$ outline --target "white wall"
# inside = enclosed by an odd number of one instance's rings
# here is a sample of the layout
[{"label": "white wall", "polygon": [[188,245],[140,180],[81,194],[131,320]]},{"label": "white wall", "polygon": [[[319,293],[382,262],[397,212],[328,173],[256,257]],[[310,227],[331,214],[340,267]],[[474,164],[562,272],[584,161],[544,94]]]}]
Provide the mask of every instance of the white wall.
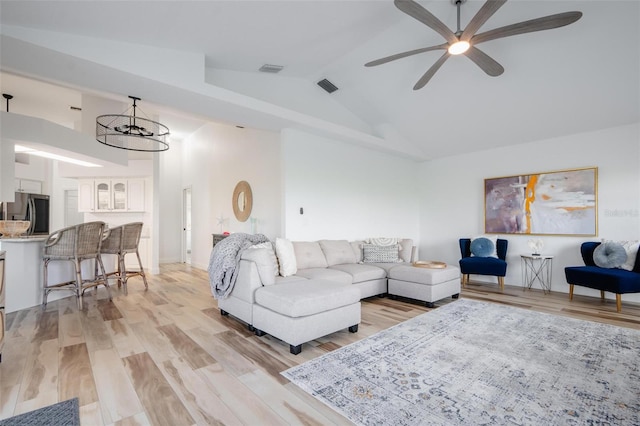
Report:
[{"label": "white wall", "polygon": [[[554,254],[552,291],[569,292],[564,273],[564,267],[582,265],[579,248],[581,242],[602,239],[640,239],[640,125],[636,124],[558,138],[504,148],[467,154],[423,163],[420,167],[420,186],[421,259],[435,259],[456,265],[460,257],[457,239],[482,234],[484,230],[484,179],[496,177],[594,166],[598,167],[598,236],[592,237],[540,236],[544,243],[544,254]],[[504,282],[508,285],[522,285],[522,274],[519,255],[531,252],[526,243],[532,236],[522,235],[501,235],[509,241],[507,275]],[[598,291],[576,286],[576,294],[599,296]],[[640,302],[640,294],[623,295],[623,300]],[[478,276],[479,280],[496,280]]]},{"label": "white wall", "polygon": [[[212,234],[223,231],[252,233],[250,221],[240,222],[235,219],[231,202],[234,189],[238,182],[244,180],[251,185],[253,196],[253,206],[251,217],[257,220],[256,232],[261,233],[272,239],[281,234],[281,179],[279,134],[274,132],[238,128],[228,125],[209,123],[201,128],[184,141],[182,156],[182,188],[192,186],[192,265],[203,269],[207,268],[212,245]],[[220,216],[225,219],[222,227],[217,223]],[[181,194],[174,202],[182,204]]]},{"label": "white wall", "polygon": [[182,256],[182,146],[182,142],[172,142],[170,148],[167,152],[159,153],[159,199],[160,210],[159,221],[159,263],[165,263],[182,262]]},{"label": "white wall", "polygon": [[[351,145],[292,129],[286,129],[282,132],[284,193],[283,214],[284,236],[292,240],[345,239],[353,240],[374,237],[400,237],[418,239],[419,223],[418,177],[418,164],[414,161],[384,154],[357,146]],[[300,214],[300,208],[304,208],[304,214]]]}]

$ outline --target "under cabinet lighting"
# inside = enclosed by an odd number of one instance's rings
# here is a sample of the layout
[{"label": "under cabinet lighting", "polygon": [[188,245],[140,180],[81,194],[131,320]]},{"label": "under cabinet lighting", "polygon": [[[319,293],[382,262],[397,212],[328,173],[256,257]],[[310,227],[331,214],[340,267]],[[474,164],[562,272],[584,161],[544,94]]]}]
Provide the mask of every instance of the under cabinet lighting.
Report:
[{"label": "under cabinet lighting", "polygon": [[86,167],[102,167],[101,165],[89,162],[44,151],[37,150],[19,145],[15,145],[14,150],[17,153],[23,153],[56,160],[70,163]]}]

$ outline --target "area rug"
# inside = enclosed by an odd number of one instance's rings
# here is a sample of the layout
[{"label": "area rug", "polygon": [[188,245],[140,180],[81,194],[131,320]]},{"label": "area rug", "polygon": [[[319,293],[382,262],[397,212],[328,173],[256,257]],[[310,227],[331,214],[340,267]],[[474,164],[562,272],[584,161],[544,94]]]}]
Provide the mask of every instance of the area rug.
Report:
[{"label": "area rug", "polygon": [[530,311],[507,306],[461,299],[283,372],[286,378],[357,424],[368,425],[640,425],[640,331]]},{"label": "area rug", "polygon": [[78,398],[74,398],[62,402],[38,409],[9,418],[0,421],[0,426],[47,426],[51,425],[60,426],[80,426],[79,411],[79,407]]}]

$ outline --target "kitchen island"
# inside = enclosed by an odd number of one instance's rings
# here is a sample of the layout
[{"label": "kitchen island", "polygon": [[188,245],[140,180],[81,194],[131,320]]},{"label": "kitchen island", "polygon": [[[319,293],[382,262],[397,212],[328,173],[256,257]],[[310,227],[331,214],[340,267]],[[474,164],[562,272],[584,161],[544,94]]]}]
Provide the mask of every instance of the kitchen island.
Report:
[{"label": "kitchen island", "polygon": [[[41,305],[43,293],[43,263],[42,256],[46,237],[28,237],[24,238],[0,238],[0,250],[6,251],[5,274],[5,286],[6,290],[5,309],[6,313]],[[73,262],[54,261],[49,264],[49,283],[75,280],[75,271]],[[74,295],[69,291],[53,291],[48,298],[49,302]],[[87,262],[83,262],[83,275],[88,272],[89,276],[93,276],[93,266]]]}]

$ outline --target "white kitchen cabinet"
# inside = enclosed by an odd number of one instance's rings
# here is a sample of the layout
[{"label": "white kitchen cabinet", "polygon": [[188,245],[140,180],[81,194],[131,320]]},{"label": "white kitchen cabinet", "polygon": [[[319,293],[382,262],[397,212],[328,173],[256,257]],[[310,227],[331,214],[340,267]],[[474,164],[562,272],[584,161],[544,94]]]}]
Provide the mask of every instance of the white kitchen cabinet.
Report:
[{"label": "white kitchen cabinet", "polygon": [[16,192],[22,192],[38,194],[42,194],[43,181],[41,181],[26,179],[16,179],[15,182]]},{"label": "white kitchen cabinet", "polygon": [[78,212],[145,212],[145,179],[141,178],[126,179],[124,178],[102,178],[98,179],[80,179],[78,183]]},{"label": "white kitchen cabinet", "polygon": [[101,179],[99,180],[95,180],[95,204],[97,212],[127,212],[127,179]]},{"label": "white kitchen cabinet", "polygon": [[127,207],[128,211],[135,212],[141,212],[145,211],[145,183],[144,179],[129,179],[127,182]]},{"label": "white kitchen cabinet", "polygon": [[95,211],[94,188],[94,180],[87,180],[83,179],[78,181],[78,212],[91,212]]}]

